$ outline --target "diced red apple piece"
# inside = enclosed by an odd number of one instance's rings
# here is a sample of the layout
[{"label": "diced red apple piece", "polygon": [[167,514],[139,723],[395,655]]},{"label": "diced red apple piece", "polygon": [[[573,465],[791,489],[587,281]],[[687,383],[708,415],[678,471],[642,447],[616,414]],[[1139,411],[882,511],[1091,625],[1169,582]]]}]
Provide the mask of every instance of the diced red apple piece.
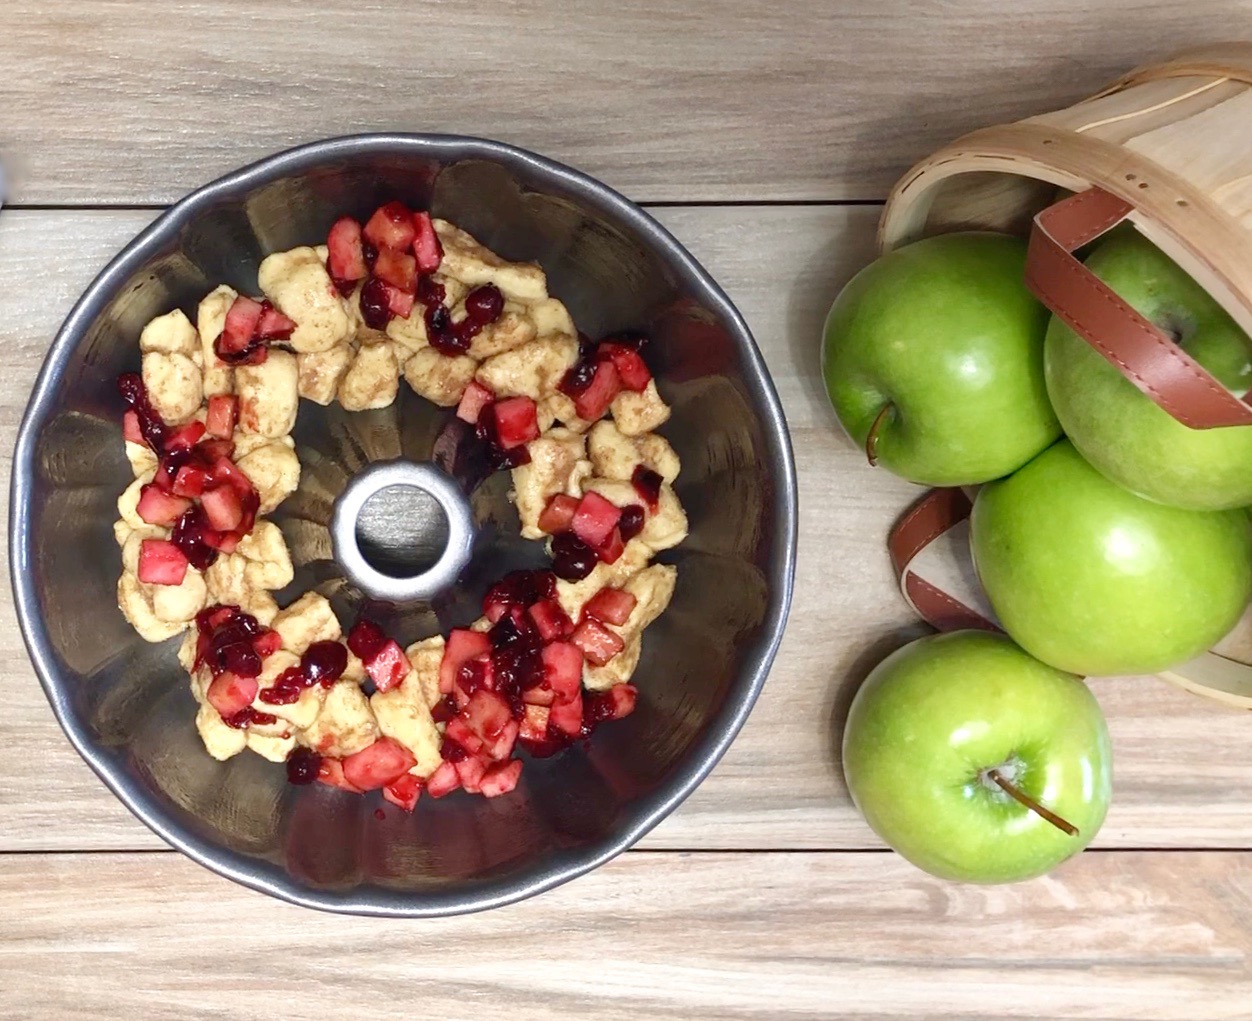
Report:
[{"label": "diced red apple piece", "polygon": [[462,664],[478,656],[491,653],[491,643],[487,635],[467,629],[452,629],[447,637],[444,654],[440,667],[440,691],[444,694],[452,693],[457,673]]},{"label": "diced red apple piece", "polygon": [[541,654],[545,670],[545,686],[554,693],[557,702],[566,702],[578,696],[581,688],[584,655],[580,648],[570,642],[559,641],[550,643],[544,647]]},{"label": "diced red apple piece", "polygon": [[224,718],[229,718],[251,705],[257,695],[259,686],[256,677],[242,677],[228,671],[214,678],[208,687],[205,696],[210,705]]},{"label": "diced red apple piece", "polygon": [[296,328],[297,324],[267,301],[262,306],[263,310],[258,322],[255,336],[256,340],[262,341],[285,340],[289,338]]},{"label": "diced red apple piece", "polygon": [[626,623],[637,603],[636,597],[622,588],[604,587],[583,608],[584,614],[602,622],[621,626]]},{"label": "diced red apple piece", "polygon": [[652,374],[639,353],[624,346],[609,342],[601,344],[597,352],[599,357],[610,359],[615,367],[622,388],[630,391],[643,392],[652,378]]},{"label": "diced red apple piece", "polygon": [[476,424],[483,409],[494,401],[495,395],[490,389],[475,381],[471,381],[466,388],[458,405],[456,414],[458,418],[472,425]]},{"label": "diced red apple piece", "polygon": [[536,404],[530,397],[519,396],[496,401],[490,409],[495,421],[497,438],[502,449],[510,449],[538,438],[540,434],[538,425]]},{"label": "diced red apple piece", "polygon": [[520,721],[519,738],[524,741],[535,742],[544,742],[546,738],[550,711],[546,706],[538,705],[527,705],[523,716]]},{"label": "diced red apple piece", "polygon": [[213,464],[211,475],[214,482],[227,483],[231,486],[242,496],[254,491],[251,481],[245,473],[240,469],[229,458],[219,458]]},{"label": "diced red apple piece", "polygon": [[600,560],[608,565],[614,563],[621,557],[625,547],[620,528],[615,527],[606,541],[596,548],[595,552]]},{"label": "diced red apple piece", "polygon": [[498,763],[492,766],[483,777],[480,786],[480,793],[487,798],[494,798],[508,793],[515,789],[520,778],[522,770],[522,763],[519,759],[506,763]]},{"label": "diced red apple piece", "polygon": [[234,453],[234,444],[232,440],[223,438],[205,439],[199,445],[199,452],[207,464],[214,464],[218,459],[225,458],[229,459]]},{"label": "diced red apple piece", "polygon": [[387,298],[388,308],[392,315],[402,318],[408,318],[412,311],[415,301],[414,295],[401,289],[386,283],[382,284]]},{"label": "diced red apple piece", "polygon": [[511,713],[507,702],[496,693],[485,689],[479,689],[473,695],[463,711],[467,726],[486,743],[493,741],[511,720]]},{"label": "diced red apple piece", "polygon": [[479,793],[480,783],[487,770],[488,763],[477,756],[468,755],[453,763],[462,787],[469,793]]},{"label": "diced red apple piece", "polygon": [[379,249],[373,272],[378,277],[391,286],[411,295],[415,294],[417,283],[417,265],[414,256],[398,250],[384,247]]},{"label": "diced red apple piece", "polygon": [[495,688],[493,663],[490,656],[484,654],[467,661],[458,668],[453,693],[459,704],[463,705],[480,689],[492,690]]},{"label": "diced red apple piece", "polygon": [[140,424],[138,414],[132,409],[128,409],[123,416],[123,433],[125,441],[141,444],[146,443]]},{"label": "diced red apple piece", "polygon": [[497,736],[484,744],[483,753],[493,761],[504,761],[510,757],[520,732],[520,723],[516,720],[510,719],[501,730]]},{"label": "diced red apple piece", "polygon": [[146,539],[141,542],[137,573],[140,581],[148,584],[161,585],[180,585],[184,580],[189,563],[186,557],[178,547],[168,540],[154,539]]},{"label": "diced red apple piece", "polygon": [[461,784],[456,767],[452,762],[444,761],[427,780],[426,787],[427,793],[433,798],[441,798],[460,788]]},{"label": "diced red apple piece", "polygon": [[555,693],[543,684],[522,691],[522,702],[529,706],[547,707],[552,705],[556,698]]},{"label": "diced red apple piece", "polygon": [[243,536],[237,532],[225,533],[209,529],[205,529],[203,535],[203,542],[212,548],[226,554],[233,553],[237,548]]},{"label": "diced red apple piece", "polygon": [[264,658],[278,651],[282,645],[282,636],[276,631],[267,629],[253,638],[251,644],[258,655]]},{"label": "diced red apple piece", "polygon": [[237,419],[238,404],[237,397],[230,395],[216,395],[210,397],[208,401],[205,426],[209,435],[223,439],[230,439],[233,434]]},{"label": "diced red apple piece", "polygon": [[457,743],[470,755],[476,754],[483,748],[483,741],[469,728],[464,719],[458,716],[448,721],[445,731],[445,738]]},{"label": "diced red apple piece", "polygon": [[254,341],[263,311],[262,303],[243,295],[238,295],[227,312],[223,331],[217,342],[221,351],[227,354],[240,354]]},{"label": "diced red apple piece", "polygon": [[624,648],[624,643],[620,636],[610,631],[596,620],[587,618],[583,620],[575,630],[570,641],[580,649],[587,660],[597,665],[605,665]]},{"label": "diced red apple piece", "polygon": [[384,799],[407,812],[413,811],[421,793],[421,781],[415,776],[407,773],[390,784],[384,787],[382,792]]},{"label": "diced red apple piece", "polygon": [[556,535],[569,530],[579,503],[577,498],[564,494],[556,494],[551,499],[540,516],[537,523],[540,530],[552,535]]},{"label": "diced red apple piece", "polygon": [[364,665],[379,692],[386,692],[401,684],[411,668],[410,662],[402,647],[393,639],[389,639],[379,652]]},{"label": "diced red apple piece", "polygon": [[432,273],[438,269],[443,257],[443,250],[429,213],[425,212],[418,212],[413,215],[415,235],[412,244],[419,271],[424,274]]},{"label": "diced red apple piece", "polygon": [[217,531],[228,532],[235,530],[240,525],[243,515],[243,508],[239,492],[230,483],[219,483],[204,491],[199,499],[211,526]]},{"label": "diced red apple piece", "polygon": [[172,491],[175,496],[190,498],[195,498],[201,495],[209,476],[206,470],[198,466],[189,464],[180,468],[173,482]]},{"label": "diced red apple piece", "polygon": [[638,691],[632,684],[622,683],[587,698],[586,714],[595,722],[603,722],[622,718],[632,713],[636,707]]},{"label": "diced red apple piece", "polygon": [[570,701],[562,703],[558,702],[551,707],[549,715],[549,727],[576,737],[581,733],[582,726],[583,706],[581,693]]},{"label": "diced red apple piece", "polygon": [[165,450],[170,451],[177,449],[189,449],[195,445],[205,433],[206,429],[205,424],[198,421],[193,421],[179,428],[167,437],[165,443]]},{"label": "diced red apple piece", "polygon": [[366,224],[363,230],[364,238],[380,249],[387,248],[403,251],[411,246],[417,234],[412,212],[402,203],[393,200],[377,209]]},{"label": "diced red apple piece", "polygon": [[368,271],[363,254],[362,233],[361,225],[354,218],[343,216],[332,225],[327,238],[329,274],[336,283],[353,283],[364,278]]},{"label": "diced red apple piece", "polygon": [[544,600],[529,606],[528,613],[544,641],[549,642],[566,637],[570,634],[573,628],[573,623],[557,600]]},{"label": "diced red apple piece", "polygon": [[584,543],[594,549],[601,547],[611,536],[621,517],[621,509],[595,491],[584,494],[574,514],[571,524],[574,534]]},{"label": "diced red apple piece", "polygon": [[165,492],[155,484],[149,483],[141,487],[140,496],[135,511],[141,519],[149,524],[170,527],[192,506],[191,500]]},{"label": "diced red apple piece", "polygon": [[347,780],[344,773],[342,760],[323,756],[321,760],[317,779],[319,783],[358,794],[363,793],[360,789],[356,787]]},{"label": "diced red apple piece", "polygon": [[580,393],[573,397],[576,412],[584,421],[597,421],[605,414],[613,400],[621,390],[621,383],[615,366],[610,359],[597,364],[591,383]]},{"label": "diced red apple piece", "polygon": [[361,751],[346,757],[343,761],[344,777],[351,783],[362,790],[369,790],[387,786],[406,773],[416,764],[415,758],[407,748],[390,738],[382,737]]}]

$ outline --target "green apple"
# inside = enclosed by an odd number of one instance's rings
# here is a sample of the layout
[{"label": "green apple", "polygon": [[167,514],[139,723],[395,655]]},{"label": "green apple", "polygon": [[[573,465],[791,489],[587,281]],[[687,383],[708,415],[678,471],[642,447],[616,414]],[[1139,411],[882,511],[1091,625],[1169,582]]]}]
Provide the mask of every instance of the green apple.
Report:
[{"label": "green apple", "polygon": [[[1065,432],[1085,458],[1109,478],[1143,496],[1173,506],[1197,509],[1225,509],[1252,504],[1252,425],[1199,430],[1184,426],[1155,404],[1058,317],[1048,327],[1045,349],[1045,368],[1048,393]],[[1252,341],[1216,301],[1174,262],[1132,228],[1110,235],[1087,258],[1086,265],[1137,311],[1172,337],[1225,387],[1242,396],[1252,385]]]},{"label": "green apple", "polygon": [[981,488],[971,516],[971,542],[977,574],[1004,629],[1029,653],[1056,668],[1087,675],[1146,673],[1164,670],[1201,653],[1234,627],[1252,595],[1252,525],[1245,510],[1197,511],[1169,507],[1140,497],[1106,479],[1081,457],[1070,441],[1060,441],[1010,477]]},{"label": "green apple", "polygon": [[824,329],[823,369],[828,395],[844,428],[875,462],[913,482],[946,486],[976,484],[1008,475],[1058,438],[1061,429],[1047,399],[1042,356],[1048,313],[1022,283],[1026,244],[1013,236],[982,232],[936,235],[888,253],[853,277],[833,304]]},{"label": "green apple", "polygon": [[[1111,752],[1105,720],[1095,699],[1081,679],[1038,662],[1005,637],[977,630],[921,638],[890,655],[871,673],[852,701],[843,741],[844,774],[853,799],[875,832],[913,864],[941,878],[982,883],[1011,882],[1040,875],[1084,848],[1094,838],[1105,817],[1111,788]],[[1011,789],[1035,807],[1028,807],[1009,793]]]}]

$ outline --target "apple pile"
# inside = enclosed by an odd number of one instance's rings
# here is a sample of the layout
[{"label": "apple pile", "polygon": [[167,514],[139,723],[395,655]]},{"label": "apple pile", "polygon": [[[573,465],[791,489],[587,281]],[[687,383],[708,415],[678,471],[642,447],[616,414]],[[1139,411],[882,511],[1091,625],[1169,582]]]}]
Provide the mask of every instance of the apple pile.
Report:
[{"label": "apple pile", "polygon": [[[920,867],[946,878],[995,882],[1035,876],[1084,847],[1098,831],[1108,801],[1110,760],[1104,719],[1080,676],[1157,673],[1203,653],[1236,625],[1252,597],[1252,426],[1191,430],[1163,411],[1031,294],[1024,283],[1026,244],[1017,238],[984,231],[934,236],[889,253],[859,273],[837,298],[824,325],[823,368],[828,394],[841,423],[872,463],[924,485],[978,487],[969,527],[976,572],[1005,635],[965,632],[919,640],[884,661],[855,696],[844,737],[844,770],[855,802],[881,837]],[[1232,393],[1242,396],[1252,387],[1252,341],[1208,293],[1146,239],[1128,226],[1111,233],[1086,254],[1086,265],[1130,305],[1168,334]]]}]

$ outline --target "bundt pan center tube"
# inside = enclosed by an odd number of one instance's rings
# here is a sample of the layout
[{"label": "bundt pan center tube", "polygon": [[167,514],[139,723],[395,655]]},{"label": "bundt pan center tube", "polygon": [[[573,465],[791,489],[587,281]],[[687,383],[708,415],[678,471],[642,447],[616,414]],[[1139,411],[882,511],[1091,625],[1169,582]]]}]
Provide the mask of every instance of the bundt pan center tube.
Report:
[{"label": "bundt pan center tube", "polygon": [[[747,325],[715,282],[659,224],[614,191],[571,169],[501,143],[447,135],[368,135],[314,143],[246,167],[192,194],[159,218],[115,257],[78,302],[51,347],[19,433],[12,478],[10,554],[18,617],[39,678],[70,741],[118,797],[162,838],[215,871],[260,891],[320,909],[390,916],[436,916],[479,910],[521,899],[581,874],[629,847],[677,806],[711,770],[744,722],[766,678],[785,625],[794,574],[797,495],[790,444],[778,399]],[[679,569],[673,601],[650,628],[632,682],[639,690],[637,711],[555,756],[528,761],[517,789],[499,798],[423,798],[411,816],[328,786],[289,786],[281,766],[247,754],[220,763],[204,753],[193,721],[197,710],[172,640],[151,645],[138,637],[117,609],[116,586],[123,565],[110,529],[131,473],[121,440],[117,377],[138,367],[138,334],[152,318],[175,309],[190,311],[218,283],[256,295],[258,265],[270,253],[322,242],[338,216],[364,217],[393,199],[454,223],[507,260],[536,262],[581,331],[593,338],[632,329],[648,334],[648,364],[672,416],[662,431],[683,464],[673,488],[690,522],[688,539],[657,558]],[[472,427],[404,387],[393,405],[359,413],[303,402],[292,436],[302,469],[299,488],[271,516],[290,548],[295,580],[274,595],[281,606],[312,590],[328,598],[345,628],[365,610],[405,645],[478,619],[485,588],[508,571],[546,566],[544,543],[522,538],[506,471],[487,475],[472,458]],[[409,571],[381,563],[370,547],[370,511],[399,487],[443,521],[417,538],[430,560]]]}]

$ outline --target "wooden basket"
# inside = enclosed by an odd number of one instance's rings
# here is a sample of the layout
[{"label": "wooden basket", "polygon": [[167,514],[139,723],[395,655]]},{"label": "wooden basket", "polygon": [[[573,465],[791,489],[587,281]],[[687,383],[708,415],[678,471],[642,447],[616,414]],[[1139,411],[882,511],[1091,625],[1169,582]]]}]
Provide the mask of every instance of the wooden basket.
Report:
[{"label": "wooden basket", "polygon": [[[1101,93],[1066,109],[967,134],[919,163],[893,188],[880,223],[879,242],[884,251],[933,234],[962,229],[992,229],[1032,236],[1032,254],[1040,234],[1039,225],[1066,193],[1089,193],[1126,208],[1125,216],[1208,291],[1248,333],[1252,335],[1252,41],[1212,46],[1133,71]],[[1187,689],[1245,708],[1252,708],[1252,667],[1238,660],[1248,658],[1245,626],[1229,644],[1239,659],[1211,653],[1162,676]],[[896,562],[906,582],[909,564]]]}]

